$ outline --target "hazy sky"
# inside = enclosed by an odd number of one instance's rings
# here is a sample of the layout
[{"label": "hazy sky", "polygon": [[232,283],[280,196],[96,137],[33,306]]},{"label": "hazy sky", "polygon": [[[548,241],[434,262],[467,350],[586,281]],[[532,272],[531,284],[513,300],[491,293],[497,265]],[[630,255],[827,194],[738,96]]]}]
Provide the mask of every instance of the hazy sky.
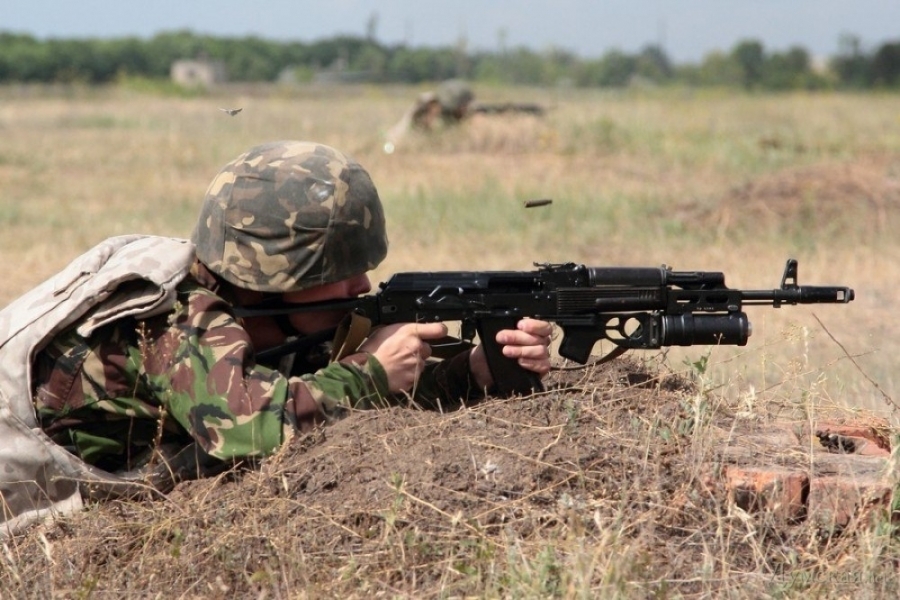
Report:
[{"label": "hazy sky", "polygon": [[799,45],[818,58],[837,54],[840,35],[853,34],[861,38],[864,50],[870,51],[886,41],[900,41],[900,0],[453,0],[437,3],[426,0],[239,0],[149,0],[143,3],[125,0],[0,0],[0,30],[31,34],[40,37],[117,37],[129,35],[148,37],[158,32],[182,29],[216,35],[240,36],[252,34],[267,38],[309,42],[339,34],[365,35],[368,25],[373,22],[376,40],[389,44],[404,42],[414,46],[452,46],[464,35],[470,49],[497,50],[503,40],[507,47],[527,46],[536,50],[557,47],[588,57],[599,57],[612,48],[633,53],[650,43],[660,44],[675,62],[696,62],[711,50],[730,50],[738,40],[750,38],[762,41],[767,51],[780,51]]}]

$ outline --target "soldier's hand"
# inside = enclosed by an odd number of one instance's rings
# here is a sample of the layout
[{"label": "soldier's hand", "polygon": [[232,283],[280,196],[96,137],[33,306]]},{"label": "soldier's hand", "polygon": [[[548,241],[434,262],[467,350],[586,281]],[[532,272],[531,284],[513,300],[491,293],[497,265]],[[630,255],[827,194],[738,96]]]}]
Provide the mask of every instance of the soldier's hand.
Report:
[{"label": "soldier's hand", "polygon": [[428,341],[442,338],[447,335],[447,327],[442,323],[427,323],[423,324],[410,323],[385,326],[378,329],[360,346],[359,351],[372,354],[381,364],[387,375],[390,392],[403,392],[410,391],[420,376],[427,360],[433,353]]},{"label": "soldier's hand", "polygon": [[[505,357],[517,359],[518,364],[523,368],[534,372],[543,377],[549,372],[551,367],[549,347],[552,339],[553,327],[551,323],[535,319],[525,318],[517,322],[517,329],[502,330],[496,334],[496,342],[502,345],[502,351]],[[470,369],[474,378],[481,388],[489,387],[495,383],[488,367],[483,348],[480,344],[473,349],[470,358]]]}]

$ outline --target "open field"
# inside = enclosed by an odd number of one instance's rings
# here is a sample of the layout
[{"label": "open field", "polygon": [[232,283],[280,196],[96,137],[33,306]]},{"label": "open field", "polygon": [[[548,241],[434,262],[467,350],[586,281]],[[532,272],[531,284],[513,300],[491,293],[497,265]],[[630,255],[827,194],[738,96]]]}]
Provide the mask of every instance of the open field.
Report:
[{"label": "open field", "polygon": [[[290,90],[233,89],[197,99],[164,97],[127,90],[68,89],[47,95],[27,88],[0,91],[0,278],[0,303],[7,302],[104,237],[132,232],[188,236],[207,183],[223,164],[254,143],[285,138],[317,140],[348,151],[370,170],[386,205],[392,251],[373,279],[404,270],[472,269],[530,269],[533,262],[583,262],[594,265],[669,265],[676,269],[725,271],[730,286],[761,290],[778,286],[786,257],[798,258],[800,283],[855,287],[858,299],[852,305],[749,310],[755,333],[747,349],[714,349],[709,357],[715,377],[745,390],[804,402],[812,389],[827,402],[882,411],[898,391],[894,355],[900,348],[900,332],[893,295],[900,273],[896,231],[900,217],[900,116],[894,95],[818,95],[750,96],[688,91],[600,93],[565,90],[477,90],[481,101],[520,99],[550,106],[548,117],[484,117],[436,136],[409,135],[390,156],[382,151],[383,133],[399,118],[419,89],[361,87]],[[701,357],[704,348],[671,351],[672,366]],[[553,197],[551,207],[524,210],[524,199]],[[233,118],[218,110],[221,106],[245,108]]]},{"label": "open field", "polygon": [[[588,597],[896,597],[900,547],[889,519],[830,538],[807,522],[785,525],[743,512],[703,483],[715,458],[714,432],[731,428],[740,419],[813,421],[833,411],[878,415],[898,427],[896,355],[900,348],[895,290],[900,271],[900,105],[896,96],[835,94],[762,96],[681,90],[595,91],[477,88],[480,101],[533,100],[551,108],[543,120],[528,116],[480,117],[436,135],[409,134],[390,155],[383,151],[383,137],[421,90],[408,88],[226,89],[201,97],[172,97],[122,87],[115,89],[0,89],[0,303],[8,302],[102,238],[127,233],[189,236],[206,185],[223,164],[253,144],[285,137],[321,141],[351,153],[370,171],[386,206],[391,251],[372,279],[407,270],[529,270],[536,261],[723,271],[731,288],[764,289],[778,287],[786,257],[799,259],[799,283],[853,286],[858,298],[848,305],[747,309],[755,329],[747,348],[692,348],[641,354],[599,368],[553,374],[569,387],[520,400],[503,400],[445,415],[403,410],[356,414],[317,435],[302,438],[260,468],[180,485],[170,496],[144,502],[110,502],[0,545],[0,588],[15,597],[416,597]],[[550,206],[525,210],[523,200],[552,197]],[[236,117],[218,107],[244,107]]]}]

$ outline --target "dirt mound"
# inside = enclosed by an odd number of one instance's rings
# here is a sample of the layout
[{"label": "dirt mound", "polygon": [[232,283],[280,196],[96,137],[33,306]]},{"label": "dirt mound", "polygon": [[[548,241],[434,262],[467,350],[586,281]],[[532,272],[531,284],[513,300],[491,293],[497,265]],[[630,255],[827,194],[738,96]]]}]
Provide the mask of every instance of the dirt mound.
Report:
[{"label": "dirt mound", "polygon": [[[737,583],[745,590],[769,592],[786,569],[812,569],[822,555],[811,552],[809,531],[780,532],[729,509],[724,495],[708,485],[709,438],[703,433],[712,421],[728,422],[731,413],[685,379],[659,366],[621,359],[600,367],[555,372],[548,391],[523,399],[495,400],[447,414],[400,408],[352,415],[335,425],[297,440],[253,469],[236,469],[217,478],[183,483],[162,500],[102,503],[55,525],[42,525],[4,546],[2,588],[10,597],[97,596],[172,597],[592,597],[722,593]],[[769,578],[745,578],[755,571]]]},{"label": "dirt mound", "polygon": [[732,227],[757,230],[762,227],[770,231],[779,231],[811,228],[817,231],[828,230],[837,227],[843,231],[856,228],[863,236],[889,231],[900,209],[900,162],[880,158],[876,159],[865,158],[849,163],[827,163],[788,169],[759,177],[733,188],[712,202],[705,201],[684,206],[679,212],[686,221],[716,230],[723,234]]}]

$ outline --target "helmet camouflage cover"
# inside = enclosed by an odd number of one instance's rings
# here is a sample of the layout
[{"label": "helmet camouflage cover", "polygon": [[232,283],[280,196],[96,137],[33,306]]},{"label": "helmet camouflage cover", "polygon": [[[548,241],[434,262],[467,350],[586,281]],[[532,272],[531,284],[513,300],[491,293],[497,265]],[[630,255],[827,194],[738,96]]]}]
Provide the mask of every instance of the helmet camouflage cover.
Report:
[{"label": "helmet camouflage cover", "polygon": [[387,243],[384,213],[377,191],[369,175],[357,162],[331,147],[310,142],[282,141],[256,146],[227,164],[210,183],[192,239],[198,258],[212,271],[238,287],[265,292],[283,293],[343,280],[375,268],[386,257]]},{"label": "helmet camouflage cover", "polygon": [[451,111],[465,111],[474,98],[474,94],[468,84],[463,81],[456,79],[452,79],[443,82],[439,87],[437,93],[437,97],[443,109]]}]

